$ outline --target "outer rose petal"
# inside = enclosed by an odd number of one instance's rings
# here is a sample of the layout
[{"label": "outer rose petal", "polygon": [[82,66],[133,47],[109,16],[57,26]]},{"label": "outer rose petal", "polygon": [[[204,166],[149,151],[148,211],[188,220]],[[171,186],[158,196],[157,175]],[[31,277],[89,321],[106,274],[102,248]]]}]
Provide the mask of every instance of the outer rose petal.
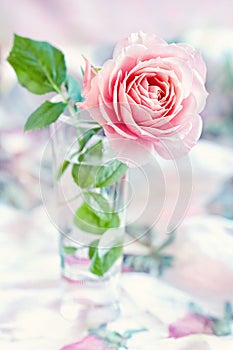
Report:
[{"label": "outer rose petal", "polygon": [[130,167],[137,167],[141,165],[152,161],[154,154],[154,148],[152,142],[147,142],[143,140],[136,140],[128,139],[116,133],[113,129],[109,127],[105,127],[105,132],[109,140],[110,144],[112,148],[116,153],[116,157],[120,160],[125,163]]},{"label": "outer rose petal", "polygon": [[83,97],[86,97],[90,91],[91,87],[91,83],[92,79],[96,76],[96,73],[88,60],[84,57],[85,63],[86,65],[84,74],[83,83]]},{"label": "outer rose petal", "polygon": [[208,94],[205,88],[204,83],[200,76],[196,71],[193,78],[193,84],[192,93],[196,100],[197,104],[197,112],[200,113],[204,108]]},{"label": "outer rose petal", "polygon": [[160,156],[166,159],[175,159],[183,156],[188,153],[193,146],[195,146],[201,134],[202,128],[202,120],[199,115],[189,116],[190,120],[191,118],[189,130],[186,134],[180,133],[181,135],[177,132],[177,133],[168,138],[161,138],[157,144],[155,144],[155,148]]},{"label": "outer rose petal", "polygon": [[205,63],[199,51],[194,50],[190,45],[184,44],[182,43],[178,43],[177,46],[184,48],[187,53],[193,57],[193,68],[200,74],[201,78],[205,81],[207,71]]},{"label": "outer rose petal", "polygon": [[187,135],[185,135],[183,140],[185,145],[186,145],[188,151],[192,149],[191,148],[195,146],[197,142],[200,137],[202,132],[202,128],[203,122],[200,116],[198,115],[194,115],[191,121],[192,125],[192,127],[190,131]]},{"label": "outer rose petal", "polygon": [[129,37],[124,39],[117,43],[114,50],[113,57],[114,58],[115,58],[123,52],[126,47],[137,44],[142,45],[148,48],[150,48],[157,44],[167,44],[164,40],[153,34],[148,34],[141,32],[137,33],[132,33]]}]

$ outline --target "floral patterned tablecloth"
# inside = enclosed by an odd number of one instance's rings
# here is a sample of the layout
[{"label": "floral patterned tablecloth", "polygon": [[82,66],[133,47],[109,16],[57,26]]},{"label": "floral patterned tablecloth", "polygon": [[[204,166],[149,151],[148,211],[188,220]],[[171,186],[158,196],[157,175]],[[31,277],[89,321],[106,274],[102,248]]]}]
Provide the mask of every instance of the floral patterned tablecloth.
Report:
[{"label": "floral patterned tablecloth", "polygon": [[[1,285],[0,298],[0,349],[48,350],[69,349],[123,349],[124,343],[127,349],[153,349],[157,346],[161,349],[228,349],[232,349],[233,341],[231,335],[219,337],[213,334],[212,316],[222,321],[224,314],[224,303],[225,297],[232,297],[232,259],[233,243],[229,246],[233,228],[231,222],[224,220],[218,222],[218,229],[222,228],[222,239],[228,244],[224,259],[221,255],[217,257],[215,262],[211,256],[211,247],[199,253],[205,255],[205,259],[200,256],[209,268],[221,266],[221,286],[211,289],[211,285],[207,287],[200,282],[204,277],[191,276],[199,262],[192,261],[190,267],[190,276],[183,275],[186,280],[181,279],[184,271],[185,258],[178,254],[178,275],[175,266],[160,279],[146,273],[128,272],[122,274],[121,286],[122,309],[120,318],[103,328],[92,329],[92,324],[82,327],[70,319],[66,319],[61,312],[60,302],[62,293],[62,286],[59,274],[59,264],[57,250],[57,236],[55,230],[51,225],[42,207],[35,208],[29,217],[25,214],[6,206],[1,206],[1,212],[0,257],[1,261],[0,270]],[[177,274],[177,280],[183,282],[183,291],[176,288],[171,283]],[[206,216],[202,221],[203,237],[208,226]],[[191,280],[197,286],[189,293],[184,290],[190,288]],[[207,280],[211,270],[206,270],[203,265],[203,274]],[[201,249],[197,236],[194,249]],[[220,275],[217,271],[215,277],[217,285]],[[210,239],[210,244],[213,250],[213,243]],[[197,314],[198,307],[202,315]],[[188,237],[192,234],[189,228]],[[35,219],[40,216],[39,222]]]},{"label": "floral patterned tablecloth", "polygon": [[[162,276],[158,278],[154,270],[147,273],[134,271],[124,272],[121,279],[121,316],[107,325],[93,326],[93,324],[79,325],[72,319],[67,319],[61,311],[62,284],[60,279],[57,232],[46,214],[43,205],[30,197],[34,204],[27,210],[16,209],[9,202],[2,200],[0,206],[0,339],[0,349],[7,350],[82,350],[111,349],[208,350],[233,349],[232,324],[233,284],[233,223],[229,215],[224,215],[220,205],[216,216],[216,206],[209,205],[217,199],[221,203],[223,184],[230,177],[233,162],[229,152],[209,143],[201,143],[192,154],[195,195],[192,201],[189,214],[177,231],[175,242],[168,246],[166,252],[174,256],[173,266],[165,270]],[[126,254],[145,252],[139,247],[130,246],[126,250]],[[215,154],[215,161],[211,161],[212,157],[206,157],[205,163],[199,155]],[[207,183],[212,192],[202,192]],[[21,164],[18,155],[15,160]],[[13,176],[17,165],[10,175]]]}]

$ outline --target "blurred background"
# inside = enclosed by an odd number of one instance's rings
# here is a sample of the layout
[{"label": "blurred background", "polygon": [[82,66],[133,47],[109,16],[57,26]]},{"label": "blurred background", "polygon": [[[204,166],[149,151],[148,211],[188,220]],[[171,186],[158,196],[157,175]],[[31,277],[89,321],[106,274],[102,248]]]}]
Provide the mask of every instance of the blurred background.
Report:
[{"label": "blurred background", "polygon": [[[233,37],[232,4],[230,0],[161,1],[155,0],[100,1],[62,0],[1,0],[0,17],[0,102],[0,163],[0,189],[1,193],[0,206],[1,227],[3,233],[10,233],[11,237],[2,236],[2,242],[6,244],[19,233],[29,235],[36,230],[31,220],[40,217],[40,232],[44,231],[40,189],[41,182],[51,190],[51,158],[45,158],[41,168],[41,160],[44,148],[49,137],[48,130],[24,134],[23,126],[28,116],[41,102],[41,97],[32,95],[18,85],[13,71],[6,59],[13,42],[13,33],[35,39],[47,41],[61,49],[65,53],[68,70],[79,79],[81,75],[80,67],[83,63],[82,55],[86,56],[94,65],[100,65],[111,56],[113,47],[117,41],[133,32],[142,31],[156,34],[170,42],[186,42],[200,50],[207,64],[208,74],[207,78],[208,102],[203,114],[204,130],[200,141],[190,155],[193,172],[193,189],[191,201],[175,240],[171,240],[163,247],[164,253],[155,254],[157,260],[156,267],[145,259],[137,260],[132,259],[127,262],[129,268],[141,269],[156,274],[155,270],[165,268],[162,278],[187,291],[207,298],[214,297],[225,301],[233,297],[233,232],[232,228],[233,210],[233,158],[232,154],[233,140]],[[163,242],[164,237],[154,235],[145,244],[146,248],[156,247]],[[168,196],[173,203],[174,185],[170,165],[166,164],[166,172],[170,174]],[[166,211],[158,231],[162,231],[162,224],[166,219]],[[140,249],[138,254],[150,254]],[[40,185],[38,179],[40,173]]]},{"label": "blurred background", "polygon": [[[31,153],[36,152],[36,148],[41,145],[37,140],[45,137],[46,131],[30,134],[22,135],[22,128],[27,117],[40,102],[41,97],[30,94],[17,84],[15,73],[6,60],[13,41],[13,33],[39,40],[48,41],[62,50],[65,54],[68,68],[78,79],[81,75],[80,66],[84,64],[82,55],[86,56],[93,64],[100,65],[111,56],[113,46],[119,40],[133,32],[140,31],[157,34],[168,41],[186,42],[192,44],[195,48],[200,49],[208,67],[207,88],[209,95],[206,107],[202,114],[204,123],[203,139],[232,148],[233,116],[233,29],[230,0],[216,1],[177,1],[173,3],[166,1],[160,3],[151,0],[141,1],[126,1],[121,0],[112,3],[102,0],[96,2],[92,0],[85,2],[77,0],[70,0],[66,2],[59,0],[23,0],[19,3],[15,0],[11,0],[11,6],[7,0],[2,0],[0,15],[0,41],[1,45],[0,88],[1,95],[0,116],[1,140],[1,165],[7,167],[6,157],[16,157],[15,161],[20,161],[19,155],[29,148]],[[17,206],[28,208],[32,205],[30,199],[11,197],[10,187],[3,188],[3,200],[13,202]],[[6,171],[2,180],[7,176],[9,181],[20,186],[24,180],[12,171]],[[32,150],[30,142],[35,139]]]}]

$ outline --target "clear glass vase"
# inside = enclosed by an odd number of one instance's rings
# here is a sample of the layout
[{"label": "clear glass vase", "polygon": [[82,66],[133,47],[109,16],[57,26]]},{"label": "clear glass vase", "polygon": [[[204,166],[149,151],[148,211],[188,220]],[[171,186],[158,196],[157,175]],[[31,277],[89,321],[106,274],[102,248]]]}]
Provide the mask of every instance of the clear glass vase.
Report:
[{"label": "clear glass vase", "polygon": [[64,317],[71,319],[80,320],[89,324],[108,321],[116,317],[119,312],[119,278],[121,271],[125,225],[125,207],[127,195],[127,167],[116,159],[102,130],[98,125],[88,120],[77,120],[76,122],[70,117],[62,116],[51,129],[56,195],[56,223],[60,236],[60,251],[61,271],[63,279],[64,291],[61,311]]}]

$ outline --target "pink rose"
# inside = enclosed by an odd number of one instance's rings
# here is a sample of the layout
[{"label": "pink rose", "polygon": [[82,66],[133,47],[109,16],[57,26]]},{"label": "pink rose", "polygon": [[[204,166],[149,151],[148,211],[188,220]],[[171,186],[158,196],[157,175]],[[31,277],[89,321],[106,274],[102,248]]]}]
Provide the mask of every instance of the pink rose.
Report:
[{"label": "pink rose", "polygon": [[86,59],[86,68],[84,76],[83,95],[86,100],[78,105],[82,108],[88,109],[93,119],[103,126],[105,132],[119,156],[137,163],[146,162],[155,151],[164,158],[171,159],[184,155],[195,145],[200,136],[202,129],[202,121],[199,114],[203,109],[206,101],[207,93],[204,85],[206,76],[206,66],[199,53],[186,44],[169,44],[156,36],[142,33],[137,33],[118,43],[115,48],[112,59],[105,62],[101,70],[95,71]]}]

